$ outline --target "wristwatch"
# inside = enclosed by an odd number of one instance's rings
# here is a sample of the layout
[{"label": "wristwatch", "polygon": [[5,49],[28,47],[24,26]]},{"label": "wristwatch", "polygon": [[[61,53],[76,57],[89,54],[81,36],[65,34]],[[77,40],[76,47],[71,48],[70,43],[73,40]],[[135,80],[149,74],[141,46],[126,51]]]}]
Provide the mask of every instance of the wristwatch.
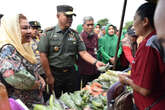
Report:
[{"label": "wristwatch", "polygon": [[96,63],[99,61],[97,60],[92,64],[96,66]]}]

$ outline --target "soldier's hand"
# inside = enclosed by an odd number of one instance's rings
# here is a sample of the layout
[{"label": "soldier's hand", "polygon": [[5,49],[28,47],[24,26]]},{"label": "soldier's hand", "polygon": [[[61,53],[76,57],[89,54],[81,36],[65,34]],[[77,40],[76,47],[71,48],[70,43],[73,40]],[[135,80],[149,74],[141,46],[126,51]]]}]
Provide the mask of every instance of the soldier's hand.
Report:
[{"label": "soldier's hand", "polygon": [[47,83],[52,91],[53,89],[54,91],[54,81],[55,81],[53,76],[52,75],[46,78]]},{"label": "soldier's hand", "polygon": [[102,62],[98,61],[97,60],[96,67],[98,68],[106,65]]}]

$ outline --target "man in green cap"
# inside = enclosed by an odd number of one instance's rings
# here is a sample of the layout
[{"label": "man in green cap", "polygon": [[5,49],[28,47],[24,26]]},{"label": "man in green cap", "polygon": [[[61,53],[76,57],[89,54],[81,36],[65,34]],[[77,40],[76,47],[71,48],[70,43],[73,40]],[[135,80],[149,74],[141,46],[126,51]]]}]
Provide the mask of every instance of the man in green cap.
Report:
[{"label": "man in green cap", "polygon": [[60,97],[62,92],[73,92],[76,88],[77,79],[74,67],[74,65],[76,61],[76,55],[78,54],[86,61],[98,67],[104,66],[105,64],[99,61],[98,61],[87,52],[84,43],[80,37],[79,36],[77,32],[70,28],[71,25],[73,20],[72,16],[77,14],[73,13],[73,9],[71,6],[65,5],[60,5],[58,6],[57,7],[57,15],[58,23],[55,27],[51,29],[46,32],[44,37],[41,37],[40,44],[39,42],[39,47],[41,62],[45,71],[47,78],[47,82],[52,90],[54,89],[57,98],[59,98]]}]

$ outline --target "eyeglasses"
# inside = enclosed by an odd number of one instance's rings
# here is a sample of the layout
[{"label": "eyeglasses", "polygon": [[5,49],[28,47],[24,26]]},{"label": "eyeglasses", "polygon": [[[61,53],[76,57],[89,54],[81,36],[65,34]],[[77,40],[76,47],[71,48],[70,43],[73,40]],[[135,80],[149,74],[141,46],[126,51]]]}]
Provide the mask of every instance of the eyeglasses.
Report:
[{"label": "eyeglasses", "polygon": [[85,24],[89,27],[90,26],[94,26],[94,24]]}]

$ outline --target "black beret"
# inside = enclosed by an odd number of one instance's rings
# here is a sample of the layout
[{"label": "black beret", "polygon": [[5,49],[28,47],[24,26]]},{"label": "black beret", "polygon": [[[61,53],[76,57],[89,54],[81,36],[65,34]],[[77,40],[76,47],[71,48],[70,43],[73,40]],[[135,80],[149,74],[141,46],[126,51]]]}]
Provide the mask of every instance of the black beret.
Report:
[{"label": "black beret", "polygon": [[31,27],[40,28],[41,28],[41,26],[39,22],[37,21],[30,21],[29,23]]},{"label": "black beret", "polygon": [[67,15],[72,15],[76,16],[75,12],[74,14],[73,11],[73,7],[72,7],[68,5],[58,5],[57,8],[57,12],[63,12]]}]

